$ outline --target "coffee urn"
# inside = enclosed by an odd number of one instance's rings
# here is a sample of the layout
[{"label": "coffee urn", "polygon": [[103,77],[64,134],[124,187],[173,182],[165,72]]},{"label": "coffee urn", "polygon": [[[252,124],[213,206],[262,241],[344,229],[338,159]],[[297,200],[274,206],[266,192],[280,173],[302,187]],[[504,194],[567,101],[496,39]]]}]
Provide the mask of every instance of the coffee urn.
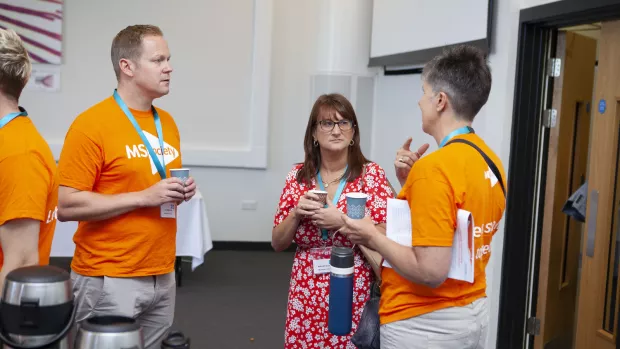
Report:
[{"label": "coffee urn", "polygon": [[121,348],[125,349],[144,349],[144,340],[141,326],[132,318],[122,316],[109,315],[105,316],[99,316],[93,317],[81,322],[76,338],[75,349],[117,349]]},{"label": "coffee urn", "polygon": [[69,273],[63,269],[51,266],[29,266],[13,270],[6,276],[0,307],[0,339],[3,349],[73,349],[73,335],[72,330],[75,317],[72,288]]}]

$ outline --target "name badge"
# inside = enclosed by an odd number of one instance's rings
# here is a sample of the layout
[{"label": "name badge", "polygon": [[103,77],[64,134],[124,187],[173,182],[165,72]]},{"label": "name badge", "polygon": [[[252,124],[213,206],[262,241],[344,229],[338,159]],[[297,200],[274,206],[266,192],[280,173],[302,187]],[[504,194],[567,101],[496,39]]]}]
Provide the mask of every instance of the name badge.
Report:
[{"label": "name badge", "polygon": [[330,273],[331,269],[330,261],[331,253],[331,247],[325,247],[321,248],[314,248],[310,250],[310,259],[313,263],[314,274],[316,275],[321,274],[325,274]]},{"label": "name badge", "polygon": [[331,270],[330,259],[322,259],[318,260],[313,260],[313,264],[314,272],[315,275],[321,274],[325,274],[330,273]]},{"label": "name badge", "polygon": [[161,206],[160,208],[161,218],[175,218],[175,208],[176,208],[174,203],[167,203],[162,205]]}]

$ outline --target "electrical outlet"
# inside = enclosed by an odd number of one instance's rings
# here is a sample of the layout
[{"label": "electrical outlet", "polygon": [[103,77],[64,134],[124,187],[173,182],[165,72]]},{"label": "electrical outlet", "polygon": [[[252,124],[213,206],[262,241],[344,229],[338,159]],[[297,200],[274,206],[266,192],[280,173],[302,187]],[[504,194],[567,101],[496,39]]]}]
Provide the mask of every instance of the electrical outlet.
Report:
[{"label": "electrical outlet", "polygon": [[257,208],[257,204],[258,204],[256,200],[243,200],[241,204],[242,211],[243,210],[256,210]]}]

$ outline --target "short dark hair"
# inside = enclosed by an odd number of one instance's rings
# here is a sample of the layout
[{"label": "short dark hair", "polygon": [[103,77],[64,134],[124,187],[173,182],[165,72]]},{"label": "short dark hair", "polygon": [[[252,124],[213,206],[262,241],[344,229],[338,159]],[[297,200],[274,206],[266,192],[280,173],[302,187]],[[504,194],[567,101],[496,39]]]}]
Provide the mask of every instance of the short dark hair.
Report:
[{"label": "short dark hair", "polygon": [[426,64],[423,70],[422,77],[423,81],[430,85],[435,93],[442,91],[446,93],[453,109],[457,115],[471,122],[487,101],[489,96],[492,83],[492,78],[486,55],[482,50],[476,47],[467,45],[459,45],[449,48]]},{"label": "short dark hair", "polygon": [[111,57],[114,69],[117,79],[120,79],[120,70],[119,61],[122,59],[126,59],[137,60],[142,53],[142,41],[145,36],[163,36],[163,33],[159,27],[152,25],[132,25],[134,26],[129,26],[119,32],[113,40],[111,48]]}]

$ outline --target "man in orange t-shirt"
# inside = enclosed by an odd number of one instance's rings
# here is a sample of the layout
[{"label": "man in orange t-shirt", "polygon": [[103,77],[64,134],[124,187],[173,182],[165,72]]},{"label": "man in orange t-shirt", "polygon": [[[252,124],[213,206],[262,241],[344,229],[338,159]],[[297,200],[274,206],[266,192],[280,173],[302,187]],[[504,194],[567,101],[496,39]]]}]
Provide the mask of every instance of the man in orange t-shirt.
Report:
[{"label": "man in orange t-shirt", "polygon": [[96,104],[78,116],[67,133],[59,163],[60,190],[58,216],[60,220],[80,221],[74,236],[76,248],[71,267],[77,310],[76,320],[78,324],[92,316],[118,314],[136,318],[143,329],[146,349],[158,348],[173,321],[176,290],[174,271],[176,248],[176,205],[191,198],[195,194],[196,186],[192,177],[185,181],[170,177],[170,168],[181,168],[180,135],[173,118],[163,110],[152,106],[153,100],[168,94],[171,71],[170,52],[160,29],[154,26],[138,25],[125,28],[114,38],[111,51],[112,61],[119,85],[109,97]]},{"label": "man in orange t-shirt", "polygon": [[0,268],[0,296],[3,288],[6,275],[14,269],[30,265],[48,265],[50,252],[56,221],[58,186],[56,175],[56,164],[49,146],[38,132],[25,110],[19,106],[19,97],[30,76],[31,70],[31,62],[22,41],[14,31],[0,29]]},{"label": "man in orange t-shirt", "polygon": [[[424,132],[434,137],[440,148],[422,159],[418,157],[428,148],[424,146],[416,153],[409,151],[409,139],[398,153],[396,164],[397,175],[403,186],[398,198],[407,201],[411,212],[412,246],[403,246],[381,234],[366,220],[354,220],[346,218],[342,230],[352,241],[363,244],[379,252],[392,267],[382,267],[381,301],[379,313],[381,322],[380,337],[382,349],[405,348],[485,348],[488,323],[488,311],[485,269],[490,258],[491,241],[505,210],[505,174],[500,160],[471,127],[475,116],[487,101],[491,86],[491,74],[484,54],[476,48],[468,46],[457,46],[436,57],[425,66],[422,76],[424,93],[419,102]],[[451,265],[453,241],[456,227],[458,209],[470,212],[473,219],[473,246],[474,270],[472,283],[448,277]]]}]

